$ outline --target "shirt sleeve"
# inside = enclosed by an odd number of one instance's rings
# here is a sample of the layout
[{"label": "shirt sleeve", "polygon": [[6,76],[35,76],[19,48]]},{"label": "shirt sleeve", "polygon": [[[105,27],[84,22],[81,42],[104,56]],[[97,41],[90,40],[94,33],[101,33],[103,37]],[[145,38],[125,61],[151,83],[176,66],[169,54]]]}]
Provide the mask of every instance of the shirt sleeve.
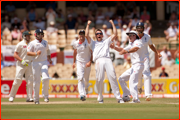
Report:
[{"label": "shirt sleeve", "polygon": [[123,49],[126,50],[126,51],[132,48],[131,47],[130,45],[127,46]]},{"label": "shirt sleeve", "polygon": [[140,41],[136,40],[134,44],[135,44],[134,47],[136,47],[141,48],[143,45]]},{"label": "shirt sleeve", "polygon": [[15,52],[18,52],[19,54],[20,50],[20,45],[18,43],[17,46],[15,48]]},{"label": "shirt sleeve", "polygon": [[34,47],[32,43],[33,42],[30,42],[27,48],[27,52],[34,52]]},{"label": "shirt sleeve", "polygon": [[93,44],[94,46],[95,42],[91,37],[91,43],[89,44],[88,42],[88,44],[91,50],[92,48],[93,50]]},{"label": "shirt sleeve", "polygon": [[148,45],[152,45],[152,41],[150,36],[149,35]]},{"label": "shirt sleeve", "polygon": [[110,45],[112,43],[111,38],[112,40],[111,36],[109,37],[106,39],[105,38],[105,42],[106,42]]}]

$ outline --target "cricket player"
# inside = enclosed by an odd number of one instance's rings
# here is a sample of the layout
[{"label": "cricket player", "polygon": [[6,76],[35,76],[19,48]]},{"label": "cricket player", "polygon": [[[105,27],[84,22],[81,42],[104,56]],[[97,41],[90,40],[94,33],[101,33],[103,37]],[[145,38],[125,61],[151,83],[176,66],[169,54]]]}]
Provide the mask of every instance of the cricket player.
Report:
[{"label": "cricket player", "polygon": [[124,102],[120,96],[119,87],[117,82],[115,70],[113,66],[112,61],[110,58],[109,47],[112,42],[117,36],[117,30],[112,20],[108,21],[112,24],[113,28],[113,34],[108,38],[104,40],[101,38],[103,38],[103,34],[101,30],[99,29],[97,29],[95,33],[97,41],[92,40],[89,35],[89,27],[91,23],[91,22],[89,19],[87,25],[85,35],[87,39],[91,49],[92,49],[93,53],[93,61],[95,62],[96,76],[96,85],[98,94],[98,98],[96,99],[100,102],[98,103],[103,103],[103,94],[102,96],[103,88],[103,82],[105,74],[105,70],[109,79],[113,94],[114,94],[119,104],[120,103],[124,103]]},{"label": "cricket player", "polygon": [[44,99],[45,102],[49,102],[49,97],[48,99],[49,93],[48,95],[49,82],[48,65],[48,60],[51,65],[52,63],[52,61],[50,56],[50,52],[48,44],[48,42],[42,39],[44,37],[44,33],[42,29],[38,29],[35,31],[35,35],[36,39],[30,42],[27,49],[27,55],[32,56],[34,56],[33,63],[32,61],[33,78],[34,99],[35,104],[39,104],[39,90],[41,79],[41,74],[42,76],[42,91]]},{"label": "cricket player", "polygon": [[[119,78],[119,82],[123,91],[123,100],[126,102],[130,101],[129,95],[132,95],[133,97],[131,104],[132,103],[140,103],[140,101],[138,97],[138,90],[137,88],[138,80],[142,75],[142,73],[144,69],[144,62],[145,56],[144,52],[142,48],[143,44],[139,41],[139,38],[136,32],[137,31],[131,31],[126,33],[129,37],[129,45],[123,49],[124,48],[119,47],[115,47],[113,48],[121,53],[118,54],[122,55],[127,53],[131,53],[130,54],[132,65],[132,67],[124,72]],[[129,79],[129,89],[126,84],[126,83]],[[111,47],[112,49],[112,44]]]},{"label": "cricket player", "polygon": [[[148,47],[148,45],[151,49],[153,51],[159,56],[157,57],[161,57],[161,55],[156,49],[152,43],[150,35],[143,33],[144,29],[144,23],[140,22],[139,21],[136,25],[136,31],[138,32],[138,36],[139,36],[141,43],[142,41],[143,46],[142,48],[145,53],[146,59],[145,57],[144,66],[143,76],[144,78],[144,87],[146,99],[144,100],[149,101],[151,100],[152,93],[151,95],[151,79],[150,64],[149,56]],[[141,86],[142,88],[141,82],[142,84],[142,76],[139,80],[139,90],[142,90]]]},{"label": "cricket player", "polygon": [[87,39],[85,39],[85,32],[86,31],[83,30],[79,31],[79,39],[76,41],[75,41],[73,45],[74,49],[74,60],[73,67],[74,69],[76,64],[75,63],[77,59],[77,68],[78,84],[78,88],[80,96],[80,100],[85,101],[86,99],[86,95],[88,91],[89,76],[90,74],[92,57],[91,52],[91,50],[88,44]]},{"label": "cricket player", "polygon": [[26,32],[23,32],[22,36],[23,40],[17,44],[16,49],[15,47],[14,58],[18,59],[17,60],[16,67],[16,76],[14,81],[10,92],[10,96],[9,101],[12,102],[13,102],[14,99],[18,89],[22,82],[22,78],[25,73],[25,77],[27,85],[27,86],[26,90],[27,94],[26,102],[33,102],[32,96],[33,88],[33,81],[32,70],[32,66],[31,64],[32,58],[31,56],[27,56],[27,45],[29,44],[30,40],[30,35],[31,35],[29,31],[24,31]]}]

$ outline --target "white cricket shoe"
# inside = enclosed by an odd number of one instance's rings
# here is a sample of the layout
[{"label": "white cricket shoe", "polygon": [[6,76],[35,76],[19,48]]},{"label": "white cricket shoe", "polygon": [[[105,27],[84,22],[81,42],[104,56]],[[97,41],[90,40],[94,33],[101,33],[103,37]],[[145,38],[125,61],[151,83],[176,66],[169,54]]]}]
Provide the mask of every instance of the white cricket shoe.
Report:
[{"label": "white cricket shoe", "polygon": [[99,101],[100,104],[104,103],[103,102],[103,100]]},{"label": "white cricket shoe", "polygon": [[49,99],[47,98],[44,99],[45,102],[49,102]]},{"label": "white cricket shoe", "polygon": [[31,98],[32,99],[27,99],[26,102],[33,102],[35,101]]},{"label": "white cricket shoe", "polygon": [[10,97],[9,100],[9,102],[13,102],[14,98],[12,97]]},{"label": "white cricket shoe", "polygon": [[36,101],[35,104],[39,104],[39,101]]},{"label": "white cricket shoe", "polygon": [[133,100],[130,102],[128,103],[140,103],[140,100],[138,99],[134,100]]},{"label": "white cricket shoe", "polygon": [[129,96],[125,96],[122,98],[124,102],[129,102],[130,100]]},{"label": "white cricket shoe", "polygon": [[145,98],[146,101],[151,101],[151,97],[150,96],[146,96],[146,100]]},{"label": "white cricket shoe", "polygon": [[124,103],[124,100],[123,99],[119,99],[118,102],[119,103]]}]

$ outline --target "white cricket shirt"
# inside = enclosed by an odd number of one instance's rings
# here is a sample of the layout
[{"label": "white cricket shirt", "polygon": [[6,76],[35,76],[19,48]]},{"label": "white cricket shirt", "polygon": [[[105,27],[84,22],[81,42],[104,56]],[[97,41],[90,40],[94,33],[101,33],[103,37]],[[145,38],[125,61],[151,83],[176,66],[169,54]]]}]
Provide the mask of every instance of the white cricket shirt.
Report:
[{"label": "white cricket shirt", "polygon": [[93,53],[93,59],[94,63],[98,58],[104,58],[102,57],[110,58],[109,47],[112,42],[111,39],[111,35],[110,37],[106,39],[99,42],[100,41],[95,41],[91,39],[91,43],[89,44],[91,49],[92,49]]},{"label": "white cricket shirt", "polygon": [[[17,44],[15,48],[15,52],[17,52],[19,57],[24,60],[27,60],[32,61],[33,57],[32,56],[28,56],[27,53],[27,45],[25,40],[23,39],[22,41]],[[17,63],[20,63],[22,61],[17,61]]]},{"label": "white cricket shirt", "polygon": [[132,65],[137,64],[135,63],[139,63],[144,64],[145,54],[144,55],[144,50],[142,48],[143,44],[137,39],[132,43],[130,41],[128,46],[123,49],[128,50],[129,50],[134,47],[138,47],[139,48],[136,52],[130,53],[131,61]]},{"label": "white cricket shirt", "polygon": [[87,41],[87,40],[86,38],[84,42],[80,44],[79,42],[79,38],[77,41],[75,41],[73,45],[74,49],[78,49],[77,50],[76,60],[80,62],[89,62],[91,57],[91,51]]},{"label": "white cricket shirt", "polygon": [[152,43],[150,35],[149,35],[145,33],[144,32],[144,36],[138,40],[143,44],[143,45],[141,49],[143,49],[145,56],[149,58],[148,46],[151,45],[152,45]]},{"label": "white cricket shirt", "polygon": [[31,41],[28,46],[27,51],[30,52],[36,52],[40,50],[41,52],[41,54],[34,57],[33,62],[38,62],[47,61],[47,50],[49,50],[48,42],[44,40],[43,39],[40,43],[39,40],[35,39],[36,40]]}]

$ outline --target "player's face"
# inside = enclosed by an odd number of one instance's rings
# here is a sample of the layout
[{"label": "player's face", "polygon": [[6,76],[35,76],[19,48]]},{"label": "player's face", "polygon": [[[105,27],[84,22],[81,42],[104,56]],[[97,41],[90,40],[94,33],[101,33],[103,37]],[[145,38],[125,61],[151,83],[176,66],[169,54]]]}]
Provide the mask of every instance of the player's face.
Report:
[{"label": "player's face", "polygon": [[138,26],[136,29],[138,33],[143,33],[143,27],[142,26]]},{"label": "player's face", "polygon": [[29,43],[30,39],[30,35],[26,35],[26,41],[28,41]]},{"label": "player's face", "polygon": [[36,37],[38,40],[42,40],[42,39],[44,35],[43,33],[37,33]]},{"label": "player's face", "polygon": [[128,37],[129,35],[130,42],[134,42],[136,39],[136,35],[134,34],[129,34]]},{"label": "player's face", "polygon": [[102,41],[103,35],[101,31],[97,31],[96,33],[96,37],[97,41]]},{"label": "player's face", "polygon": [[81,33],[79,35],[79,39],[81,40],[85,40],[85,34]]}]

